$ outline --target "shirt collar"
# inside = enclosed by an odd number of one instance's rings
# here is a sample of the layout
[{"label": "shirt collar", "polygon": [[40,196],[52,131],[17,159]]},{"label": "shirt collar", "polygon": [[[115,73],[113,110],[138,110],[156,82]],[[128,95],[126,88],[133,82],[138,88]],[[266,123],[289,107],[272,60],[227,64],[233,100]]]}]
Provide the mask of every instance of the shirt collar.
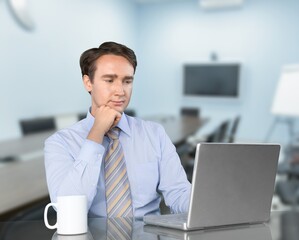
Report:
[{"label": "shirt collar", "polygon": [[[126,114],[124,113],[123,113],[120,120],[117,125],[123,132],[130,136],[131,136],[131,131]],[[95,120],[91,113],[91,108],[90,108],[87,114],[86,118],[85,125],[89,132],[92,127],[94,123],[94,119]]]},{"label": "shirt collar", "polygon": [[131,132],[127,117],[125,113],[123,113],[120,120],[117,125],[121,130],[129,136],[131,136]]}]

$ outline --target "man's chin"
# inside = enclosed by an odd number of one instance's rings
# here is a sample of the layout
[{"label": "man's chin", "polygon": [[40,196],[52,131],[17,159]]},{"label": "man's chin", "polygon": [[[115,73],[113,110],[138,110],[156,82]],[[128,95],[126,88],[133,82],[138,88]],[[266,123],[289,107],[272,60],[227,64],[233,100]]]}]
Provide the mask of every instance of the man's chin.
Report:
[{"label": "man's chin", "polygon": [[124,108],[122,107],[114,107],[116,106],[112,107],[114,110],[122,114],[124,112]]}]

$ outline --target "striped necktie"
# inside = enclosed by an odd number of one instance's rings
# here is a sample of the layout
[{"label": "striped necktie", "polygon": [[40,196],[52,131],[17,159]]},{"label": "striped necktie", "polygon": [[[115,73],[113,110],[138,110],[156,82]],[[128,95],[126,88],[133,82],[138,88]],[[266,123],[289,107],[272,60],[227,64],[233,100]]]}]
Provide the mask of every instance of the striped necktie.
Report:
[{"label": "striped necktie", "polygon": [[107,235],[106,239],[109,240],[130,240],[132,239],[133,225],[133,219],[130,217],[123,217],[121,218],[108,218],[107,223]]},{"label": "striped necktie", "polygon": [[107,218],[114,217],[129,217],[133,216],[132,211],[132,204],[130,187],[126,169],[126,167],[123,150],[119,141],[119,137],[120,129],[116,127],[110,130],[107,134],[110,140],[110,141],[105,159],[105,176],[106,192],[107,214]]}]

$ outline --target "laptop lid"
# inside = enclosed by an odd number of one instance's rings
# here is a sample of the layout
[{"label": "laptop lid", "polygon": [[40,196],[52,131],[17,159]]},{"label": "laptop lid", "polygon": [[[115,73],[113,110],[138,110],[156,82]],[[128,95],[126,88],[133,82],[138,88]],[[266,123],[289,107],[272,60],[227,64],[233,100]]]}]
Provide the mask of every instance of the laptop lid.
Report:
[{"label": "laptop lid", "polygon": [[196,150],[195,163],[193,172],[192,187],[190,203],[187,222],[187,228],[192,229],[221,226],[236,224],[265,222],[269,220],[276,173],[280,149],[280,145],[276,144],[242,144],[220,143],[199,143]]}]

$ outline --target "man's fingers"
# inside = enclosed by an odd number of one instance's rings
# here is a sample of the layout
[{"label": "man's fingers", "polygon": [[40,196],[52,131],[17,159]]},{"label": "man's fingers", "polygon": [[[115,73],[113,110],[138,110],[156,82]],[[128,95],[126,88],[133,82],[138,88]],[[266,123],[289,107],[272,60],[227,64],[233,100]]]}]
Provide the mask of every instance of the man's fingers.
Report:
[{"label": "man's fingers", "polygon": [[119,112],[116,116],[112,125],[111,128],[115,127],[117,125],[121,118],[121,114]]},{"label": "man's fingers", "polygon": [[119,112],[112,108],[108,105],[102,105],[98,107],[96,117],[99,120],[98,123],[103,126],[102,124],[106,125],[106,131],[116,126],[120,120],[122,115],[123,114]]}]

